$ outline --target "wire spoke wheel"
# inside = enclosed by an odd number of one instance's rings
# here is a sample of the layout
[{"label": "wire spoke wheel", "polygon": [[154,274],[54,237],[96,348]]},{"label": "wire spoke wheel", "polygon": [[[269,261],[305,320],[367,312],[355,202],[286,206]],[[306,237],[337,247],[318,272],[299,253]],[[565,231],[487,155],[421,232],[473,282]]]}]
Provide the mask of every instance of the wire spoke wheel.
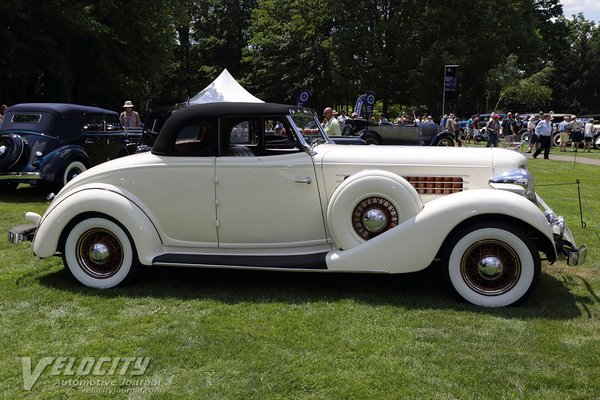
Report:
[{"label": "wire spoke wheel", "polygon": [[118,238],[108,231],[104,229],[92,229],[84,234],[79,240],[77,244],[77,260],[83,270],[92,277],[103,279],[112,276],[119,270],[123,263],[123,249],[121,243]]},{"label": "wire spoke wheel", "polygon": [[473,244],[465,253],[462,258],[460,267],[463,278],[467,285],[476,292],[485,295],[491,296],[503,294],[511,290],[519,280],[521,273],[521,263],[515,251],[505,243],[493,240],[488,240]]}]

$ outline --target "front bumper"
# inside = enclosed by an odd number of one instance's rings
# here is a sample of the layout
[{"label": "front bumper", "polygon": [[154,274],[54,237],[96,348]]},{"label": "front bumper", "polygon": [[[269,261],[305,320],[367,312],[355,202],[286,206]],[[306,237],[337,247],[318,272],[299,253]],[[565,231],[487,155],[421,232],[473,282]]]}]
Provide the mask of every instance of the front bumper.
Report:
[{"label": "front bumper", "polygon": [[545,209],[544,213],[553,231],[555,245],[557,253],[565,257],[568,265],[575,266],[581,265],[585,263],[587,255],[587,247],[584,245],[577,247],[573,236],[569,229],[565,225],[563,216],[557,216],[551,208],[536,194],[536,201]]}]

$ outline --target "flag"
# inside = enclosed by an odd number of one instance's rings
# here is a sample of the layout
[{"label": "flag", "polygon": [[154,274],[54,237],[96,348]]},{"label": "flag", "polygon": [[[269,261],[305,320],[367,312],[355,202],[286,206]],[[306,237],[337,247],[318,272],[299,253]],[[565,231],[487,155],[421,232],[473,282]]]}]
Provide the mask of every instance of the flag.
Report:
[{"label": "flag", "polygon": [[444,91],[449,92],[454,92],[456,89],[456,72],[458,65],[446,65],[445,67],[444,84]]},{"label": "flag", "polygon": [[302,89],[299,93],[297,97],[297,106],[305,106],[308,102],[309,99],[311,95],[311,93],[310,91],[306,89]]}]

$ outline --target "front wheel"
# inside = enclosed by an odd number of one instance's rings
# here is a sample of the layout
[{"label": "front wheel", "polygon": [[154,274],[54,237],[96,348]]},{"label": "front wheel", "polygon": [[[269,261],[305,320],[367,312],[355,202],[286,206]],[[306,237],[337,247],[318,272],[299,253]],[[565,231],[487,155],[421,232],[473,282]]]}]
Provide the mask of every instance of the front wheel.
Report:
[{"label": "front wheel", "polygon": [[436,139],[434,143],[434,146],[441,146],[452,147],[454,146],[454,142],[452,138],[450,136],[446,135],[444,136],[442,136]]},{"label": "front wheel", "polygon": [[500,307],[512,305],[525,299],[533,290],[539,278],[541,267],[540,257],[534,242],[521,231],[505,224],[488,224],[483,223],[464,228],[453,235],[453,239],[446,245],[444,253],[444,278],[451,291],[470,303],[486,307]]},{"label": "front wheel", "polygon": [[95,288],[110,288],[132,278],[137,268],[138,263],[133,244],[128,235],[122,227],[113,221],[103,218],[90,218],[78,222],[69,232],[65,242],[63,254],[63,262],[65,266],[75,279],[84,285]]}]

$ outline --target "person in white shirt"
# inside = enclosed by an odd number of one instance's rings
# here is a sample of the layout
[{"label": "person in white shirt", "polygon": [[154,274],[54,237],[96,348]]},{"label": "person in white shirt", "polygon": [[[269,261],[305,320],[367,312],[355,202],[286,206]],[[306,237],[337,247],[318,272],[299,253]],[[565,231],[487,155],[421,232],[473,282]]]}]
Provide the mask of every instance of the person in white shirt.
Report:
[{"label": "person in white shirt", "polygon": [[544,115],[544,118],[536,125],[535,129],[535,133],[538,138],[540,142],[540,148],[539,146],[533,155],[535,159],[544,150],[544,159],[549,159],[549,154],[551,145],[552,125],[552,115],[548,113]]},{"label": "person in white shirt", "polygon": [[584,127],[584,151],[589,152],[591,152],[591,145],[593,140],[594,130],[594,122],[595,122],[593,118],[590,118],[586,123]]},{"label": "person in white shirt", "polygon": [[341,133],[342,131],[342,135],[347,134],[345,131],[346,125],[346,120],[348,119],[347,115],[346,110],[341,110],[340,114],[341,115],[337,117],[338,122],[339,122]]}]

